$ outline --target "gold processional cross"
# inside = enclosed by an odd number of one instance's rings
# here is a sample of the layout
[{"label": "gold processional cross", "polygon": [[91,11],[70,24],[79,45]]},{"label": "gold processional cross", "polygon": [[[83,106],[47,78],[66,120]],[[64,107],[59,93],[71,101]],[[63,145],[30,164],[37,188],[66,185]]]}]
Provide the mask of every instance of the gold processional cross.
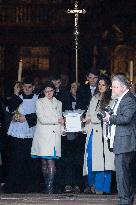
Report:
[{"label": "gold processional cross", "polygon": [[78,83],[78,48],[79,50],[78,43],[78,38],[79,34],[78,27],[78,20],[79,16],[77,15],[81,14],[85,14],[86,12],[86,10],[85,9],[81,10],[78,9],[78,1],[75,1],[75,8],[72,10],[68,9],[67,12],[69,14],[75,14],[75,24],[74,33],[73,33],[75,37],[75,53],[76,51],[75,55],[76,53],[75,58],[76,72],[76,83]]}]

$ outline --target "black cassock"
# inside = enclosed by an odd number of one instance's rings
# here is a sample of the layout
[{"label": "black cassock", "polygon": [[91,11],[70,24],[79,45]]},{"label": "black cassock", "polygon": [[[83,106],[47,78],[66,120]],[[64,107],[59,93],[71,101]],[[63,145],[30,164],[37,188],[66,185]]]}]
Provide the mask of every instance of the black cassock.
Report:
[{"label": "black cassock", "polygon": [[[7,155],[8,160],[7,169],[7,176],[6,183],[4,187],[4,191],[7,193],[19,193],[38,192],[40,189],[40,185],[39,187],[41,175],[40,170],[40,164],[38,160],[35,160],[31,158],[31,152],[32,138],[23,138],[25,139],[9,136],[8,137],[8,144],[7,149],[8,157]],[[23,101],[20,97],[15,95],[9,102],[8,107],[9,112],[12,116],[14,112]],[[37,121],[36,113],[30,113],[32,114],[27,114],[25,115],[29,128],[35,126]],[[33,94],[31,95],[23,95],[23,99],[31,99],[33,98]]]}]

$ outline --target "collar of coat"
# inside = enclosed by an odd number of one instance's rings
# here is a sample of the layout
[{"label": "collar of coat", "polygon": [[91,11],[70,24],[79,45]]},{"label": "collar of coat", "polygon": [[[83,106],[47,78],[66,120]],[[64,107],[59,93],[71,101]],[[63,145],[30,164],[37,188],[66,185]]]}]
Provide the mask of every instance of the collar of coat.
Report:
[{"label": "collar of coat", "polygon": [[56,110],[58,106],[58,100],[54,97],[50,100],[46,97],[44,97],[44,99],[45,103],[46,103],[52,107],[52,108]]}]

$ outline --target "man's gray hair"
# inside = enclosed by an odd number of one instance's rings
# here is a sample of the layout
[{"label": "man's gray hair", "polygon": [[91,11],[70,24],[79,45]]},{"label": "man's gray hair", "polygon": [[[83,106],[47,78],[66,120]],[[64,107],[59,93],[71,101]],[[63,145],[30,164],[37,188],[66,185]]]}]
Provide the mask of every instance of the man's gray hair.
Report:
[{"label": "man's gray hair", "polygon": [[120,83],[120,84],[127,87],[128,89],[129,87],[129,82],[125,75],[123,74],[117,74],[112,77],[112,82],[115,81],[121,82]]}]

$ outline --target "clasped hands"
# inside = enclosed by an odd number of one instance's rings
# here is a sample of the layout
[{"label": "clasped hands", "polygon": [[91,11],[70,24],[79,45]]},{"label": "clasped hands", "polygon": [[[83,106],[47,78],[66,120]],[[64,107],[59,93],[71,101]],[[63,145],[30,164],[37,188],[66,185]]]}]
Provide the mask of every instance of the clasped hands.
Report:
[{"label": "clasped hands", "polygon": [[16,121],[22,123],[26,121],[25,115],[24,115],[20,113],[19,112],[17,119],[14,115],[12,119],[14,120],[12,121]]}]

